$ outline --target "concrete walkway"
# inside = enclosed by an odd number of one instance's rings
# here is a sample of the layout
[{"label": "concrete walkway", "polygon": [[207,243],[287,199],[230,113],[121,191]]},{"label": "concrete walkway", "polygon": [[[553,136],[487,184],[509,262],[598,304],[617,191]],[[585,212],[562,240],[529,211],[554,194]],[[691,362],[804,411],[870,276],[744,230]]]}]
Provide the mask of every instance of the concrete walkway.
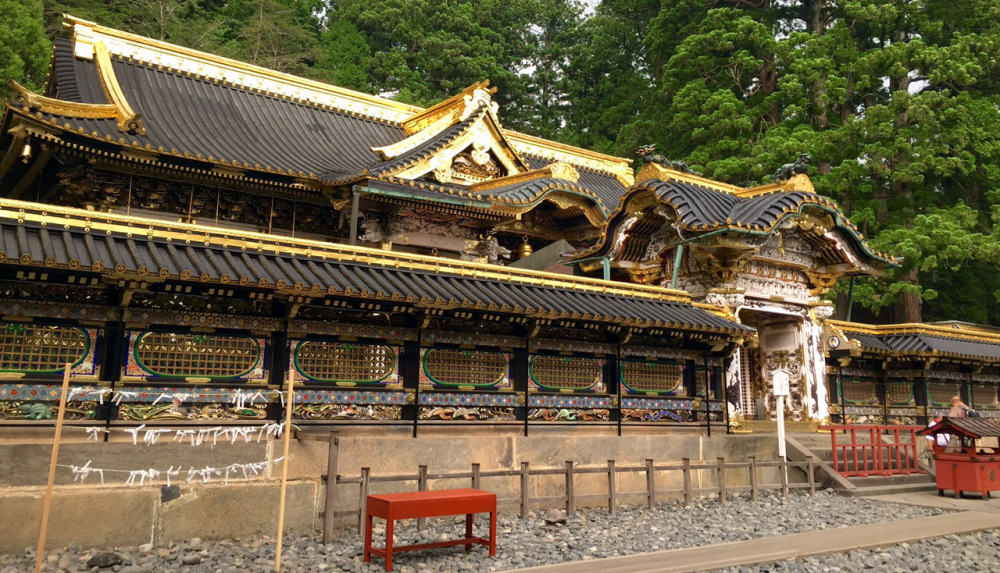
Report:
[{"label": "concrete walkway", "polygon": [[[954,500],[950,498],[940,498],[934,493],[883,495],[873,500],[930,505],[960,511],[931,517],[868,525],[816,531],[737,542],[611,558],[572,562],[517,570],[521,573],[661,573],[703,571],[736,566],[745,566],[858,550],[875,549],[952,534],[963,534],[1000,527],[1000,505],[977,499]],[[895,499],[903,495],[908,499]]]}]

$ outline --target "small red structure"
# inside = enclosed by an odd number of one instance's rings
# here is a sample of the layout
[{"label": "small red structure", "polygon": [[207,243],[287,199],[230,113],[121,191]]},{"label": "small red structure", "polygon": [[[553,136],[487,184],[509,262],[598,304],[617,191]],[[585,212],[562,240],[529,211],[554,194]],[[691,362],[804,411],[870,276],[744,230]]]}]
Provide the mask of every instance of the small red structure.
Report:
[{"label": "small red structure", "polygon": [[[904,475],[924,472],[918,465],[916,452],[917,432],[923,428],[916,426],[856,425],[822,425],[819,429],[830,431],[834,470],[846,477],[858,477]],[[837,437],[844,434],[840,439],[845,440],[839,442]]]},{"label": "small red structure", "polygon": [[[396,552],[465,545],[467,551],[471,551],[471,544],[488,545],[490,557],[496,555],[496,523],[497,507],[495,494],[471,488],[445,490],[397,493],[393,494],[371,495],[367,497],[364,562],[371,562],[371,553],[385,558],[385,571],[392,571],[392,554]],[[434,517],[466,514],[465,538],[454,540],[398,547],[393,547],[394,520]],[[473,515],[477,513],[490,513],[490,534],[488,539],[472,536]],[[386,544],[384,548],[372,548],[372,537],[373,517],[378,517],[386,520]]]},{"label": "small red structure", "polygon": [[935,436],[935,442],[938,434],[947,434],[953,438],[946,448],[934,447],[937,486],[939,495],[944,495],[944,490],[953,490],[955,498],[959,498],[963,492],[979,492],[985,499],[989,499],[991,491],[1000,491],[1000,452],[995,448],[978,448],[977,440],[990,437],[1000,437],[1000,426],[986,418],[955,418],[945,417],[943,421],[931,427],[923,429],[918,434]]}]

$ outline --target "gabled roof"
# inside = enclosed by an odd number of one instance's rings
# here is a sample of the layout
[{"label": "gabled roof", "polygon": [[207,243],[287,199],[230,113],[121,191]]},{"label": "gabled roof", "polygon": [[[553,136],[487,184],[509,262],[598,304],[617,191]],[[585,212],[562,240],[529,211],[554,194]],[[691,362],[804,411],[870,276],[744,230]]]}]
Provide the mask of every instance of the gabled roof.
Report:
[{"label": "gabled roof", "polygon": [[572,182],[605,217],[632,180],[630,161],[559,144],[503,129],[484,81],[431,108],[424,109],[304,79],[107,28],[67,16],[73,35],[72,40],[58,40],[45,97],[23,91],[9,112],[31,126],[30,134],[63,146],[106,151],[111,147],[121,149],[151,165],[196,162],[206,171],[219,170],[250,179],[284,181],[314,189],[346,185],[383,175],[433,183],[443,196],[470,189],[468,184],[431,181],[429,160],[436,154],[454,155],[454,148],[474,130],[479,144],[488,131],[493,153],[506,167],[506,175],[513,176],[555,162],[571,164],[581,173],[580,182]]},{"label": "gabled roof", "polygon": [[20,271],[38,268],[50,273],[60,270],[77,274],[105,275],[107,279],[153,283],[166,280],[222,286],[263,289],[303,298],[355,298],[387,301],[416,308],[478,310],[544,319],[570,319],[646,328],[657,327],[739,337],[753,330],[706,311],[705,307],[692,304],[686,293],[555,274],[457,261],[179,223],[161,223],[139,218],[0,199],[0,266],[14,266]]},{"label": "gabled roof", "polygon": [[[782,182],[748,189],[709,180],[703,177],[663,168],[654,164],[646,164],[638,175],[639,182],[624,195],[616,212],[609,217],[608,228],[601,241],[590,250],[577,255],[577,261],[607,255],[621,225],[635,223],[635,216],[654,203],[669,208],[676,229],[685,233],[684,243],[697,242],[700,235],[713,236],[726,233],[762,236],[772,234],[785,219],[801,217],[808,209],[830,215],[834,224],[855,247],[859,254],[877,265],[895,265],[891,256],[873,250],[855,225],[846,218],[834,201],[815,192],[807,176],[799,175]],[[663,208],[650,215],[659,221],[663,220]],[[818,251],[836,251],[827,245],[817,244]]]}]

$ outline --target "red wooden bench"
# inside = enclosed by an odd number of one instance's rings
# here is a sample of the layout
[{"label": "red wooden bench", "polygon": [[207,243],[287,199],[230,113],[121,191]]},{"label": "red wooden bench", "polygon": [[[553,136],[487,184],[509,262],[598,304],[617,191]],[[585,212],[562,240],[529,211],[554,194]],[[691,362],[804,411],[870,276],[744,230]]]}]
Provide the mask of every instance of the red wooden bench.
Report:
[{"label": "red wooden bench", "polygon": [[[472,544],[488,545],[490,557],[496,555],[496,494],[470,488],[446,490],[373,495],[367,497],[366,529],[365,536],[364,562],[370,562],[372,553],[384,558],[386,571],[392,571],[392,554],[397,552],[464,545],[469,552]],[[394,520],[445,516],[466,514],[465,538],[440,542],[397,547],[393,547]],[[473,515],[477,513],[490,513],[490,533],[488,539],[472,536]],[[384,548],[372,547],[373,517],[378,517],[386,520],[386,543]]]}]

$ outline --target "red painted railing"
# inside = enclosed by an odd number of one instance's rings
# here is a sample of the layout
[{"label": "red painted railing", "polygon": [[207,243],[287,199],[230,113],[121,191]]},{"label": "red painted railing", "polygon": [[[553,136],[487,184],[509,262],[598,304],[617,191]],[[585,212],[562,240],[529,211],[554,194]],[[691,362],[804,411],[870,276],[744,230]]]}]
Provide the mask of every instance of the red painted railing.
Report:
[{"label": "red painted railing", "polygon": [[[903,475],[924,472],[918,466],[916,448],[918,441],[916,431],[923,428],[919,426],[874,426],[852,425],[824,425],[819,429],[831,431],[831,438],[834,470],[846,477],[857,477]],[[842,440],[838,444],[838,436],[843,433]]]}]

